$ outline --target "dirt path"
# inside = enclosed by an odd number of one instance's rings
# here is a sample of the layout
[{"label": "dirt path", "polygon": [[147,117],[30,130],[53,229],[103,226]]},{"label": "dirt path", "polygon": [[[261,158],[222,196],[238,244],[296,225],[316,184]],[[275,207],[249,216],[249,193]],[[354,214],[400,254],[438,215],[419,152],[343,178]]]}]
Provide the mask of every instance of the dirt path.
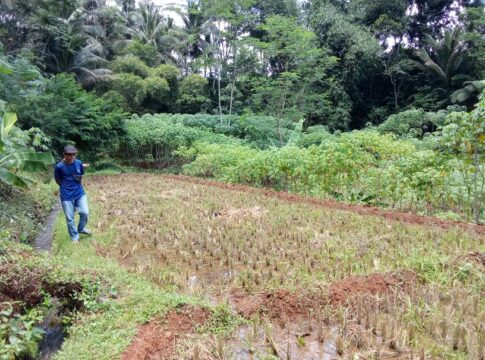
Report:
[{"label": "dirt path", "polygon": [[42,229],[38,233],[34,241],[34,248],[38,251],[45,251],[50,252],[52,246],[53,238],[53,232],[55,224],[56,219],[61,208],[60,202],[56,201],[55,205],[45,220]]},{"label": "dirt path", "polygon": [[227,184],[199,178],[173,175],[163,175],[170,179],[231,190],[245,192],[256,193],[294,203],[302,203],[322,207],[353,212],[362,215],[379,216],[388,219],[413,224],[435,226],[445,229],[456,227],[473,231],[480,235],[485,235],[485,225],[480,225],[457,221],[445,220],[430,216],[423,216],[412,213],[399,211],[388,210],[371,206],[367,206],[343,203],[334,200],[313,198],[295,194],[267,189],[262,189],[241,185]]}]

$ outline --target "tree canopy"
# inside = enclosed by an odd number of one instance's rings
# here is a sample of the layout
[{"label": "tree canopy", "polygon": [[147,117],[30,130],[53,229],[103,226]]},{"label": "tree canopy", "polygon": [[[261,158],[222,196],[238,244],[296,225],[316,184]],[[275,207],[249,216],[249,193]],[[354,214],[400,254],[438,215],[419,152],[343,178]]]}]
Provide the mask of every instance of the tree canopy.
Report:
[{"label": "tree canopy", "polygon": [[[4,61],[14,64],[14,75],[3,79],[2,99],[14,104],[34,90],[42,92],[49,88],[38,84],[62,73],[72,73],[82,88],[105,100],[115,101],[124,111],[136,114],[166,112],[229,114],[263,114],[298,121],[303,118],[305,126],[323,125],[330,130],[362,129],[367,123],[380,124],[392,115],[415,108],[425,111],[440,111],[451,105],[464,106],[471,110],[484,86],[485,32],[484,2],[467,0],[413,1],[409,0],[371,1],[310,0],[303,2],[292,0],[261,1],[257,0],[188,0],[185,7],[177,8],[177,21],[164,9],[149,0],[138,2],[127,0],[109,2],[102,0],[71,0],[60,2],[52,0],[16,0],[1,3],[0,37]],[[19,112],[19,124],[28,124],[32,121]]]}]

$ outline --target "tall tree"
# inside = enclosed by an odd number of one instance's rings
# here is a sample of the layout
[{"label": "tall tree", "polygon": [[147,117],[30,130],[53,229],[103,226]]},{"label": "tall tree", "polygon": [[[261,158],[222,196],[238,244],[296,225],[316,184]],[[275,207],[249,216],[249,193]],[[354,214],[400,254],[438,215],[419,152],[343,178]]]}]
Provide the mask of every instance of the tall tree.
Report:
[{"label": "tall tree", "polygon": [[310,12],[312,28],[317,36],[320,46],[330,50],[332,55],[338,57],[339,61],[334,73],[342,82],[346,93],[352,104],[352,111],[356,122],[354,126],[359,126],[367,121],[366,116],[369,111],[368,107],[370,103],[368,97],[371,90],[372,80],[375,75],[381,72],[381,65],[379,61],[379,55],[382,51],[380,44],[366,26],[356,23],[348,13],[348,3],[337,6],[330,1],[324,0],[314,0]]},{"label": "tall tree", "polygon": [[348,107],[344,104],[346,96],[334,96],[342,89],[339,83],[332,78],[330,74],[337,64],[337,58],[330,55],[327,49],[318,48],[318,40],[315,34],[298,24],[295,19],[279,16],[270,16],[261,27],[265,35],[262,40],[256,40],[252,43],[261,51],[266,72],[266,77],[258,79],[252,100],[254,109],[275,116],[279,119],[288,118],[295,120],[306,118],[310,123],[326,125],[333,129],[346,128],[349,120]]},{"label": "tall tree", "polygon": [[168,26],[168,21],[160,12],[160,8],[151,2],[142,2],[136,11],[132,13],[135,32],[134,36],[143,43],[153,46],[158,47],[162,37],[166,33]]}]

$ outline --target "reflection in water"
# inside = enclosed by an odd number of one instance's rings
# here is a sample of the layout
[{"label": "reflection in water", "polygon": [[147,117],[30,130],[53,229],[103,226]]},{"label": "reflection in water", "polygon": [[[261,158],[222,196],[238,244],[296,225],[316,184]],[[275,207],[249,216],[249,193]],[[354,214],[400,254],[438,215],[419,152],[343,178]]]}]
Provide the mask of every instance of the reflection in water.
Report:
[{"label": "reflection in water", "polygon": [[221,269],[223,270],[213,271],[199,272],[188,277],[187,286],[189,290],[193,293],[197,290],[198,286],[208,286],[220,282],[226,283],[230,282],[234,280],[238,274],[237,270],[231,269]]},{"label": "reflection in water", "polygon": [[[275,355],[282,359],[317,360],[330,360],[337,359],[336,346],[335,344],[338,331],[336,326],[329,326],[324,329],[325,334],[323,343],[318,341],[316,331],[310,332],[305,331],[301,333],[301,329],[308,328],[299,324],[295,324],[284,327],[275,327],[268,331],[261,326],[255,328],[247,326],[239,328],[235,334],[235,338],[230,345],[233,358],[237,360],[251,360],[263,358],[269,354]],[[298,334],[303,334],[303,340],[298,340]]]}]

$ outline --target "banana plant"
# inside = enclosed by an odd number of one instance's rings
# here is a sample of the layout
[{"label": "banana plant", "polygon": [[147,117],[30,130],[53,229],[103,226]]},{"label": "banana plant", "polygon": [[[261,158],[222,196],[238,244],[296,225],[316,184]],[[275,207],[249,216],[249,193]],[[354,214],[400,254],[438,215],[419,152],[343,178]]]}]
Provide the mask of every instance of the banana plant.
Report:
[{"label": "banana plant", "polygon": [[12,186],[21,187],[28,187],[31,181],[20,174],[19,171],[23,171],[27,173],[32,172],[44,171],[54,160],[51,154],[47,152],[37,152],[14,148],[9,139],[9,133],[13,128],[17,120],[16,114],[6,112],[0,119],[0,181]]},{"label": "banana plant", "polygon": [[12,70],[9,65],[2,60],[0,58],[0,74],[11,74],[12,72]]}]

